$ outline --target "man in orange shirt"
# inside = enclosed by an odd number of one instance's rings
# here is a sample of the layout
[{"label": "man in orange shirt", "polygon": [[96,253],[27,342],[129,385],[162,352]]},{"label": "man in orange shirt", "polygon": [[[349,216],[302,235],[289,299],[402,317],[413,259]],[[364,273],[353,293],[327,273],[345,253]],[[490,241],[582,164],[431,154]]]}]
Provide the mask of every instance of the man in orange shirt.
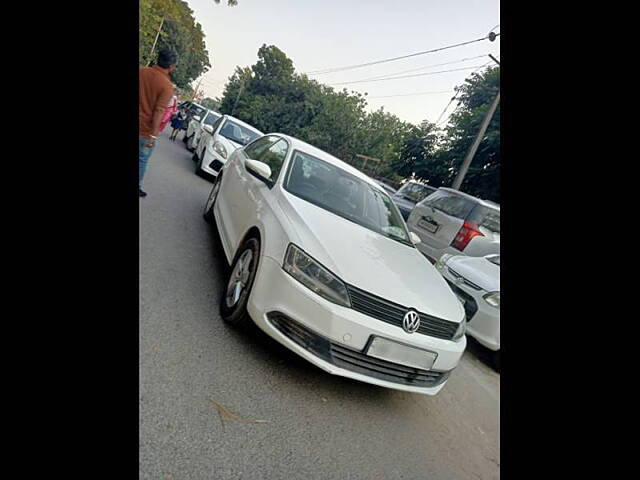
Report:
[{"label": "man in orange shirt", "polygon": [[166,109],[173,94],[173,85],[168,75],[176,68],[177,57],[174,52],[167,50],[161,50],[158,54],[157,62],[155,66],[140,68],[139,73],[139,196],[144,198],[147,194],[141,188],[148,161],[153,151],[157,137],[160,131],[160,125]]}]

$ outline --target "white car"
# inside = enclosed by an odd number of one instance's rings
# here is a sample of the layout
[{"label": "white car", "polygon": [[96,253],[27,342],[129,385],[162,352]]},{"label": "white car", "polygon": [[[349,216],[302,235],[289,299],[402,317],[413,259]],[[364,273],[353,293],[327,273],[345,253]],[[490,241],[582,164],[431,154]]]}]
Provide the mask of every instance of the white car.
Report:
[{"label": "white car", "polygon": [[421,242],[418,246],[419,250],[434,264],[443,254],[462,255],[477,257],[500,253],[500,206],[495,203],[477,198],[454,189],[442,187],[417,204],[409,216],[407,223],[410,230],[420,236]]},{"label": "white car", "polygon": [[466,312],[467,318],[466,334],[472,336],[481,344],[494,352],[493,360],[496,368],[500,370],[500,255],[496,254],[479,257],[457,256],[445,254],[436,262],[436,267],[462,302]]},{"label": "white car", "polygon": [[215,124],[215,122],[221,118],[222,114],[209,110],[208,110],[201,119],[199,116],[194,116],[190,121],[185,135],[187,139],[186,146],[189,151],[194,151],[205,126],[211,126]]},{"label": "white car", "polygon": [[315,365],[330,373],[394,389],[433,395],[441,389],[458,364],[466,346],[464,309],[441,275],[415,248],[416,236],[409,233],[399,211],[388,195],[371,179],[352,167],[325,152],[294,138],[280,134],[269,134],[232,153],[219,173],[205,206],[204,218],[216,226],[231,273],[220,303],[220,314],[227,323],[243,326],[255,324],[274,339]]},{"label": "white car", "polygon": [[213,177],[217,176],[220,169],[224,164],[229,156],[238,148],[248,144],[264,134],[250,125],[239,120],[229,115],[224,115],[211,126],[205,125],[202,132],[193,157],[193,160],[197,162],[196,167],[196,174],[203,176]]}]

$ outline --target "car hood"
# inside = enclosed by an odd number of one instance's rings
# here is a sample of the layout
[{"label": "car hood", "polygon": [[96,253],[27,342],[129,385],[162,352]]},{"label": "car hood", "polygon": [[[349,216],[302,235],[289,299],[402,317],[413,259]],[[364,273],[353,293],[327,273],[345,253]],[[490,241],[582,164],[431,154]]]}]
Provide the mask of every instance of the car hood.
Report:
[{"label": "car hood", "polygon": [[440,274],[417,249],[386,237],[283,191],[283,195],[279,201],[294,231],[292,241],[345,282],[356,287],[400,305],[437,317],[460,323],[464,316],[463,307]]},{"label": "car hood", "polygon": [[447,261],[446,265],[465,278],[483,289],[487,291],[500,291],[500,267],[492,263],[483,257],[456,256],[451,258]]}]

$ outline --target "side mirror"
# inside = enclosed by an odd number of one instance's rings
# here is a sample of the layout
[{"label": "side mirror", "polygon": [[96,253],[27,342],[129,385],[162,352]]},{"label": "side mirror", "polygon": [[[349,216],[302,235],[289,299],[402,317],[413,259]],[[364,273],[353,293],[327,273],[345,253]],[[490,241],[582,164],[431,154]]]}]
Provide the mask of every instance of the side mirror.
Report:
[{"label": "side mirror", "polygon": [[193,118],[196,122],[200,122],[201,121],[201,117],[199,116],[194,116]]},{"label": "side mirror", "polygon": [[409,232],[410,237],[413,244],[415,245],[421,243],[421,240],[419,236],[413,232]]},{"label": "side mirror", "polygon": [[203,129],[210,134],[213,135],[213,127],[209,125],[204,125]]},{"label": "side mirror", "polygon": [[245,165],[248,171],[262,180],[269,180],[271,176],[271,170],[269,166],[265,163],[254,160],[248,159],[245,161]]}]

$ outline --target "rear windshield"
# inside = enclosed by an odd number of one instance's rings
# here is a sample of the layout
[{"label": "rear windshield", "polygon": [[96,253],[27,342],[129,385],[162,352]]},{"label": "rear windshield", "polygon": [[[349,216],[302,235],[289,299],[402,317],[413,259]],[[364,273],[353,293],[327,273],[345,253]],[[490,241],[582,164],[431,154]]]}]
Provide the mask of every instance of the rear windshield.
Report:
[{"label": "rear windshield", "polygon": [[499,210],[477,204],[471,212],[467,220],[474,222],[480,226],[484,227],[491,231],[500,234],[500,210]]}]

